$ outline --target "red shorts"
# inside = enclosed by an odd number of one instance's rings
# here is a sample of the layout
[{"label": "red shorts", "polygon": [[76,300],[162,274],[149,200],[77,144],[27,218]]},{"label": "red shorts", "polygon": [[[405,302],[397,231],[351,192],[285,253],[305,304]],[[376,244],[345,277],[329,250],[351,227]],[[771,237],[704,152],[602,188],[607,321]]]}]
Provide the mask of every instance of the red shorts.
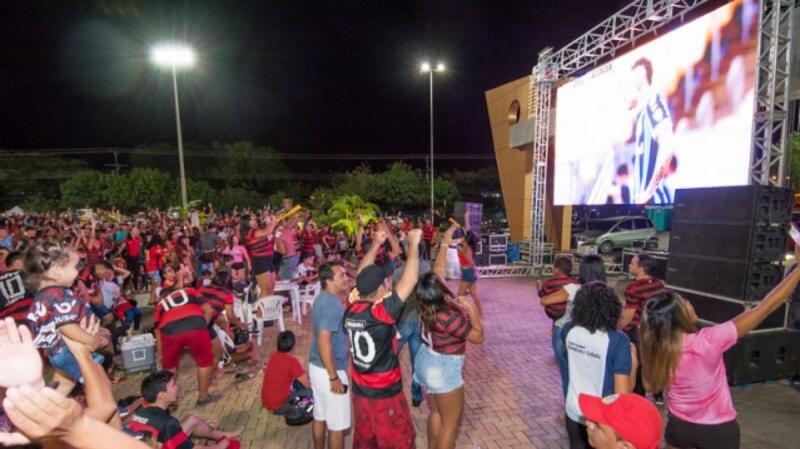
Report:
[{"label": "red shorts", "polygon": [[355,426],[353,440],[353,449],[415,449],[415,431],[407,402],[405,396],[401,392],[391,397],[378,399],[374,398],[368,398],[354,394],[352,396]]},{"label": "red shorts", "polygon": [[162,356],[162,360],[163,368],[169,370],[177,369],[183,349],[187,348],[194,359],[198,367],[208,367],[213,365],[213,357],[211,341],[207,328],[203,328],[174,334],[161,334]]}]

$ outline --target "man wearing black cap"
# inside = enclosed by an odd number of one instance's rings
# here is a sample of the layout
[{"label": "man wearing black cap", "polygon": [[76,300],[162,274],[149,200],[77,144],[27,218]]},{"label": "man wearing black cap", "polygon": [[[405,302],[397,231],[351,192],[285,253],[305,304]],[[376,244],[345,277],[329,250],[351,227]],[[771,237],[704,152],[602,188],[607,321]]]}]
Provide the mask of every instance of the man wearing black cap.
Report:
[{"label": "man wearing black cap", "polygon": [[351,293],[350,305],[345,313],[344,324],[350,338],[352,358],[353,405],[355,424],[353,449],[380,448],[406,449],[414,447],[415,432],[407,402],[402,392],[401,370],[399,363],[396,324],[402,314],[405,300],[413,293],[419,274],[419,245],[422,233],[419,228],[408,232],[408,250],[406,263],[401,277],[394,289],[390,290],[387,286],[386,280],[392,273],[374,264],[376,252],[389,237],[384,229],[379,229],[373,236],[374,243],[359,265],[355,291]]}]

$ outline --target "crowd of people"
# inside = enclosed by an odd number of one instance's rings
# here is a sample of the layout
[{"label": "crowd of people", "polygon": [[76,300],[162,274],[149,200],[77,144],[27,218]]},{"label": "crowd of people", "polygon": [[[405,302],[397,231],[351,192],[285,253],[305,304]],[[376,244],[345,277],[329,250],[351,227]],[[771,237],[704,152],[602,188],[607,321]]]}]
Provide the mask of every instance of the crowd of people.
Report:
[{"label": "crowd of people", "polygon": [[[754,329],[791,297],[800,281],[800,270],[796,267],[757,305],[731,320],[717,325],[701,328],[691,303],[666,287],[663,281],[653,277],[658,264],[653,257],[643,252],[632,258],[630,272],[634,279],[625,289],[623,299],[607,284],[604,262],[599,256],[585,256],[581,261],[578,278],[572,278],[573,264],[569,257],[555,260],[552,277],[539,282],[538,291],[541,304],[552,321],[552,346],[561,376],[565,405],[565,426],[571,448],[620,448],[657,449],[664,438],[670,448],[735,449],[740,447],[740,431],[728,384],[723,354],[742,337]],[[653,403],[666,404],[667,424],[664,430],[661,416]],[[602,425],[616,419],[613,430]],[[800,249],[795,248],[795,257],[800,259]],[[607,411],[602,415],[597,407],[605,407]]]},{"label": "crowd of people", "polygon": [[[274,294],[280,282],[320,287],[311,307],[311,343],[306,368],[295,350],[296,337],[290,330],[277,333],[274,351],[263,366],[261,402],[267,412],[285,417],[287,425],[300,425],[310,421],[315,448],[343,449],[346,434],[352,434],[354,448],[414,448],[416,437],[398,354],[408,345],[411,364],[411,405],[428,404],[427,439],[430,449],[450,449],[456,446],[464,408],[464,363],[468,346],[484,342],[484,326],[475,259],[479,237],[454,223],[441,233],[428,221],[414,224],[409,219],[364,223],[352,237],[315,224],[314,218],[286,201],[281,209],[244,210],[218,215],[211,206],[182,218],[153,211],[126,217],[113,210],[79,217],[68,214],[3,218],[0,224],[0,357],[6,368],[0,370],[0,445],[11,446],[98,448],[103,447],[236,448],[243,428],[225,430],[193,413],[178,420],[170,411],[178,401],[178,370],[184,350],[190,354],[197,372],[196,410],[224,397],[212,388],[213,379],[233,373],[237,381],[250,379],[262,371],[252,360],[259,347],[249,339],[260,316],[244,317],[236,308]],[[553,277],[539,281],[538,297],[552,323],[552,343],[565,403],[564,423],[571,447],[657,449],[663,437],[672,448],[739,448],[739,432],[721,354],[788,299],[800,279],[800,270],[794,270],[759,305],[729,322],[699,330],[692,306],[653,276],[655,260],[644,252],[631,261],[632,281],[621,300],[607,282],[602,258],[585,256],[574,279],[572,259],[556,259]],[[111,386],[125,377],[117,372],[121,344],[133,334],[151,332],[155,338],[158,369],[143,378],[137,397],[115,398]],[[461,280],[455,293],[446,282],[455,252]],[[654,402],[666,402],[668,417],[666,431]]]},{"label": "crowd of people", "polygon": [[[365,223],[352,237],[315,224],[313,217],[285,203],[281,210],[247,210],[218,215],[211,206],[181,218],[151,210],[128,218],[113,210],[80,217],[70,214],[11,217],[0,220],[0,316],[4,319],[0,336],[0,354],[10,366],[37,365],[24,376],[9,368],[0,378],[3,406],[0,440],[4,445],[28,444],[48,446],[58,441],[77,447],[101,447],[104,440],[88,442],[74,440],[67,428],[83,419],[131,447],[141,446],[140,439],[160,447],[189,448],[205,439],[209,448],[234,447],[243,428],[227,432],[193,414],[178,420],[169,414],[177,399],[177,376],[182,354],[188,351],[197,370],[197,409],[222,398],[211,390],[213,378],[224,375],[226,362],[244,366],[256,349],[249,339],[254,327],[234,310],[237,305],[273,295],[278,281],[308,285],[319,283],[320,291],[312,306],[312,340],[307,372],[292,352],[296,340],[291,330],[279,333],[276,350],[264,366],[261,397],[265,409],[288,420],[297,407],[313,410],[313,434],[317,447],[344,447],[344,432],[352,428],[354,447],[413,447],[415,435],[408,404],[403,394],[398,352],[407,342],[413,364],[412,405],[419,407],[427,392],[431,409],[427,435],[439,447],[451,447],[455,442],[463,408],[463,382],[461,371],[467,342],[480,343],[483,337],[473,255],[476,239],[463,233],[455,239],[456,226],[443,235],[432,267],[434,228],[430,221],[414,224],[408,219]],[[159,371],[144,377],[139,397],[114,399],[112,385],[125,379],[119,372],[121,346],[133,333],[153,333]],[[70,411],[69,420],[52,423],[50,431],[29,432],[34,404],[45,409],[56,404]],[[449,250],[457,252],[462,274],[459,292],[474,299],[452,293],[445,282]],[[233,369],[238,379],[248,379],[261,370]],[[449,375],[443,379],[436,374],[444,369]]]}]

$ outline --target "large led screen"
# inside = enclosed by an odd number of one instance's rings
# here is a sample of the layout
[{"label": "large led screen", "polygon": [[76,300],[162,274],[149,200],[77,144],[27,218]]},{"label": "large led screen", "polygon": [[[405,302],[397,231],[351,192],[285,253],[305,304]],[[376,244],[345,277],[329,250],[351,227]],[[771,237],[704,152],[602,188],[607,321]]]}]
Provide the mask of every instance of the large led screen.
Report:
[{"label": "large led screen", "polygon": [[677,188],[721,186],[748,184],[748,178],[754,102],[759,7],[757,0],[738,0],[725,5],[598,67],[557,89],[556,99],[554,200],[556,204],[670,204]]}]

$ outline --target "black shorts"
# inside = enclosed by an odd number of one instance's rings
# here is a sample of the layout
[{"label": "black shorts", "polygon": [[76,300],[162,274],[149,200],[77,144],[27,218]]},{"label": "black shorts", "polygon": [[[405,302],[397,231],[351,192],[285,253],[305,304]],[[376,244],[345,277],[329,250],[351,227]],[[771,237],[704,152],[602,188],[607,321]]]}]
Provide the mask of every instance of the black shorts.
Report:
[{"label": "black shorts", "polygon": [[258,276],[259,275],[269,272],[275,272],[273,261],[273,256],[254,256],[251,258],[251,262],[254,274]]},{"label": "black shorts", "polygon": [[668,445],[680,449],[688,448],[705,449],[739,449],[740,445],[740,431],[738,423],[735,419],[728,422],[714,425],[698,424],[688,422],[669,414],[667,425],[665,431],[665,439]]}]

